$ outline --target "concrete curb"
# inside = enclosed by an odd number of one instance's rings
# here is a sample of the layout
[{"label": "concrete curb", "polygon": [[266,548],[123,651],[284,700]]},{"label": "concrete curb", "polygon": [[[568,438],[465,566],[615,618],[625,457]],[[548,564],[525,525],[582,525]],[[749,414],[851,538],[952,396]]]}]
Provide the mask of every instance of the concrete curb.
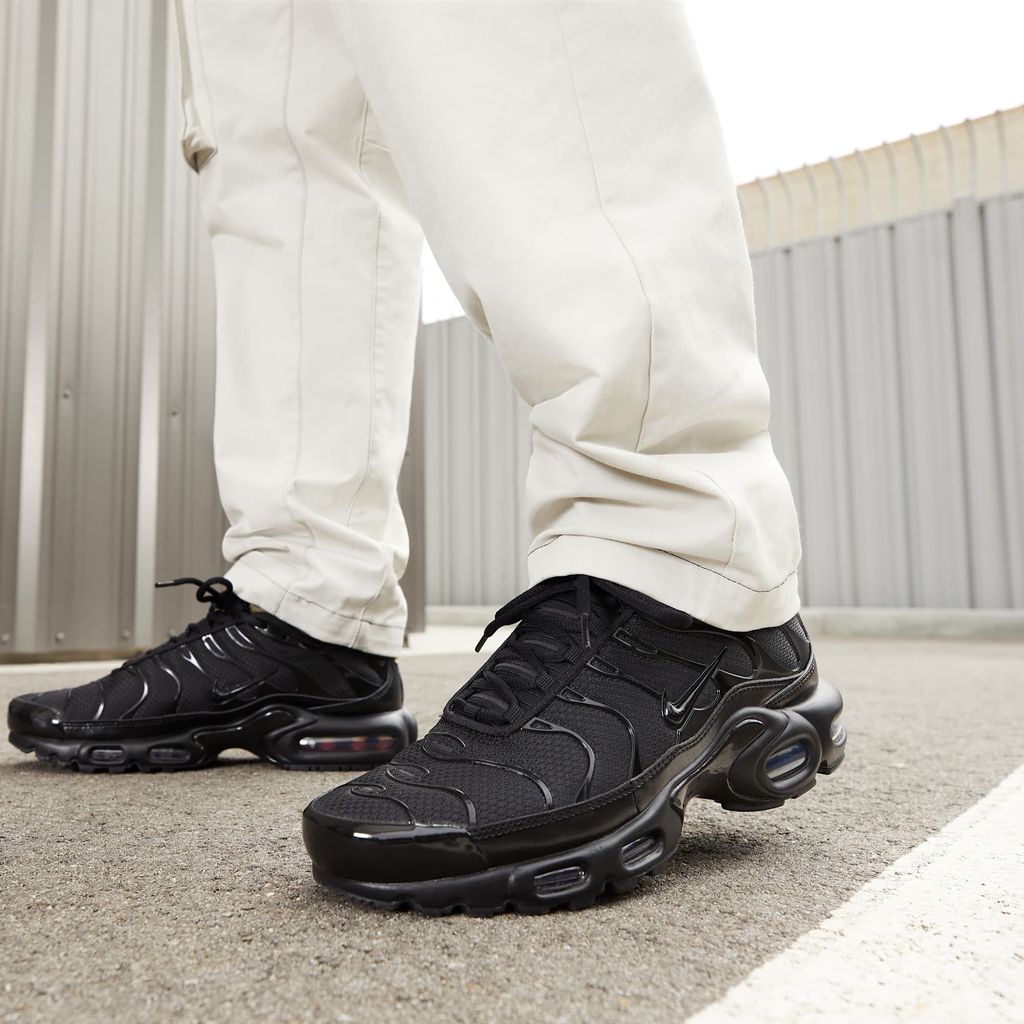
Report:
[{"label": "concrete curb", "polygon": [[[802,610],[801,614],[813,637],[869,637],[965,639],[987,641],[1024,641],[1024,609],[892,608],[843,608],[809,607]],[[494,610],[488,606],[456,605],[438,606],[433,604],[426,609],[428,626],[473,626],[483,628],[491,619]]]}]

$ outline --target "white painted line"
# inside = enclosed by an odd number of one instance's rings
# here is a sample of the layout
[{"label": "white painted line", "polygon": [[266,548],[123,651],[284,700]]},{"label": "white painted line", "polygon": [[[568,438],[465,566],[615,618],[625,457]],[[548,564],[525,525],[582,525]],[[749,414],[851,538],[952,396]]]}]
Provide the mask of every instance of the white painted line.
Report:
[{"label": "white painted line", "polygon": [[687,1024],[775,1024],[782,1021],[819,1022],[926,1022],[932,1024],[961,1024],[965,1021],[1024,1022],[1024,766],[1013,773],[982,800],[865,886],[819,927],[807,933],[782,953],[760,966],[719,1001],[688,1019]]}]

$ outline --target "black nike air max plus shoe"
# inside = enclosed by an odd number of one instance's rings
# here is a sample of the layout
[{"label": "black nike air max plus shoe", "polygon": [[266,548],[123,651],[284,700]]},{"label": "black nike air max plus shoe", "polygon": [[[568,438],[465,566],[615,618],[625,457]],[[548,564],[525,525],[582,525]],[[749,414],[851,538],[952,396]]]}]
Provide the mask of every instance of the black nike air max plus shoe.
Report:
[{"label": "black nike air max plus shoe", "polygon": [[513,634],[449,702],[437,727],[390,763],[314,800],[304,812],[304,836],[317,881],[337,892],[392,908],[412,908],[434,914],[460,910],[483,915],[512,910],[530,912],[591,905],[601,893],[628,891],[643,876],[662,869],[678,847],[684,808],[692,797],[710,798],[733,810],[771,809],[813,787],[817,773],[832,773],[844,756],[845,731],[838,721],[843,704],[838,690],[818,677],[810,643],[798,616],[781,626],[747,633],[725,632],[619,585],[584,576],[544,581],[500,609],[483,638],[500,626],[520,622]]},{"label": "black nike air max plus shoe", "polygon": [[159,585],[195,584],[198,600],[211,606],[205,617],[165,643],[129,661],[99,680],[74,688],[20,696],[9,704],[10,742],[23,751],[87,772],[164,771],[208,766],[227,748],[243,748],[281,767],[300,769],[353,769],[383,763],[416,738],[416,720],[402,707],[403,687],[395,661],[317,640],[264,611],[256,610],[234,593],[230,581],[216,576],[208,580],[182,579]]}]

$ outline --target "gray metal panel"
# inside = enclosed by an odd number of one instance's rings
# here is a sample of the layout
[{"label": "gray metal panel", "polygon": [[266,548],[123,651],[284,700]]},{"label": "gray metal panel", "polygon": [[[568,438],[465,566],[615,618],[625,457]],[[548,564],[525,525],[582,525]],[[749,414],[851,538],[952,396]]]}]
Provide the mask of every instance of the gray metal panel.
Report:
[{"label": "gray metal panel", "polygon": [[[485,447],[480,469],[480,491],[482,499],[482,518],[484,522],[512,521],[510,544],[500,546],[487,537],[482,546],[480,566],[487,582],[485,603],[504,603],[525,587],[526,531],[516,527],[525,523],[524,491],[527,462],[521,459],[522,446],[516,443],[523,435],[522,424],[528,421],[528,408],[510,386],[492,345],[478,333],[475,340],[481,359],[481,394],[486,397],[482,409],[482,437]],[[511,457],[494,458],[497,441],[512,432]]]},{"label": "gray metal panel", "polygon": [[987,343],[990,336],[981,211],[975,199],[956,199],[950,215],[952,268],[965,467],[966,505],[971,582],[971,605],[979,607],[1006,607],[1010,600],[1010,585],[1005,563],[1008,540],[1008,525],[1004,503],[1000,501],[1001,479],[998,438],[999,428],[991,345]]},{"label": "gray metal panel", "polygon": [[[222,518],[212,459],[214,352],[213,276],[208,241],[199,225],[197,182],[181,158],[178,65],[172,13],[164,0],[142,5],[130,0],[55,0],[45,3],[3,3],[0,7],[0,435],[0,652],[145,646],[195,616],[196,606],[187,591],[153,593],[154,578],[221,571]],[[422,597],[414,599],[412,621],[422,619]]]},{"label": "gray metal panel", "polygon": [[11,3],[0,6],[0,62],[7,85],[0,94],[0,653],[12,648],[14,640],[17,574],[24,374],[24,340],[27,329],[30,260],[25,257],[32,250],[32,187],[37,114],[35,101],[40,8],[36,4]]},{"label": "gray metal panel", "polygon": [[902,430],[898,342],[894,300],[892,236],[888,226],[852,232],[842,238],[839,250],[844,338],[842,372],[847,397],[844,430],[849,442],[850,502],[850,529],[855,542],[854,591],[856,603],[875,607],[904,606],[910,602],[907,502],[902,456]]},{"label": "gray metal panel", "polygon": [[936,213],[897,222],[894,227],[894,266],[896,285],[904,438],[903,456],[907,483],[912,605],[926,606],[974,605],[970,577],[963,446],[948,213]]},{"label": "gray metal panel", "polygon": [[450,437],[455,486],[449,504],[449,526],[452,531],[448,546],[448,556],[453,585],[465,586],[466,603],[485,604],[489,581],[481,570],[481,562],[495,523],[484,516],[485,497],[480,481],[480,471],[485,457],[491,457],[494,451],[483,436],[484,428],[481,414],[485,399],[481,393],[483,352],[473,335],[451,324],[447,330],[451,352],[449,367],[449,409],[454,413]]},{"label": "gray metal panel", "polygon": [[990,198],[981,207],[987,272],[986,277],[991,336],[990,348],[995,386],[994,396],[998,419],[998,448],[1001,488],[999,495],[979,495],[978,500],[1002,501],[1004,520],[1008,529],[1003,557],[1012,607],[1024,607],[1024,196]]},{"label": "gray metal panel", "polygon": [[427,604],[500,604],[525,587],[526,534],[523,493],[529,448],[528,409],[510,387],[491,344],[464,318],[427,325],[423,332],[426,418],[424,423],[426,483]]},{"label": "gray metal panel", "polygon": [[[801,466],[799,408],[797,401],[799,385],[797,371],[798,356],[791,324],[791,267],[788,248],[765,252],[761,257],[752,260],[752,271],[756,300],[756,330],[758,351],[770,389],[771,399],[771,414],[770,427],[773,447],[777,457],[790,482],[800,523],[805,522]],[[807,597],[807,560],[802,558],[799,573],[800,593]]]},{"label": "gray metal panel", "polygon": [[419,343],[422,353],[424,401],[425,474],[424,493],[426,513],[425,542],[430,555],[426,563],[427,603],[442,604],[455,603],[450,598],[447,550],[450,488],[448,421],[446,401],[448,349],[440,332],[446,329],[443,323],[430,325],[420,337]]},{"label": "gray metal panel", "polygon": [[49,368],[51,473],[48,483],[49,532],[39,597],[45,604],[41,640],[71,648],[117,645],[130,638],[133,614],[135,453],[137,442],[137,376],[143,305],[137,278],[144,247],[144,208],[150,72],[147,60],[153,8],[124,0],[120,3],[58,5],[54,146],[53,217],[60,233],[51,285],[54,320],[54,359]]},{"label": "gray metal panel", "polygon": [[796,400],[797,391],[796,358],[790,326],[791,314],[790,310],[789,261],[787,251],[775,250],[751,262],[756,297],[757,333],[758,350],[770,388],[772,405],[771,418],[771,433],[774,450],[794,489],[799,507],[800,486],[799,431]]},{"label": "gray metal panel", "polygon": [[426,601],[425,476],[424,459],[425,443],[423,432],[425,358],[424,329],[421,322],[418,332],[410,413],[409,440],[399,481],[399,498],[409,537],[409,557],[401,584],[407,604],[408,613],[406,633],[423,632],[426,628]]},{"label": "gray metal panel", "polygon": [[[1024,288],[1024,197],[959,204],[955,213],[928,214],[760,253],[753,257],[759,349],[772,391],[774,446],[794,488],[803,534],[802,595],[807,603],[838,605],[953,606],[1024,604]],[[520,489],[529,449],[528,417],[501,376],[492,349],[464,319],[430,326],[426,332],[428,603],[497,603],[524,584],[525,534]]]},{"label": "gray metal panel", "polygon": [[[209,246],[198,224],[196,181],[182,162],[175,37],[164,0],[55,0],[0,4],[0,515],[0,651],[145,645],[195,614],[188,593],[152,593],[153,578],[218,570],[222,520],[211,456],[214,310]],[[794,487],[804,531],[803,597],[823,604],[1024,605],[1024,196],[958,200],[951,210],[760,252],[753,258],[760,350],[773,391],[773,442]],[[523,487],[530,447],[529,412],[509,388],[490,344],[462,319],[426,328],[420,358],[425,410],[423,495],[427,592],[432,603],[499,603],[526,585]]]},{"label": "gray metal panel", "polygon": [[31,177],[29,238],[26,247],[28,271],[24,336],[13,336],[12,341],[23,344],[23,379],[17,526],[18,531],[16,577],[14,648],[26,650],[36,649],[40,641],[42,603],[40,595],[45,539],[48,535],[46,483],[50,463],[47,433],[50,406],[49,367],[53,359],[53,314],[50,293],[54,236],[51,194],[54,177],[54,127],[57,12],[55,5],[39,5],[33,51],[35,84],[32,96],[35,121],[31,150],[23,151],[23,159],[29,160]]},{"label": "gray metal panel", "polygon": [[[213,265],[208,238],[200,224],[198,178],[183,162],[179,139],[181,123],[177,53],[171,51],[166,62],[164,135],[160,171],[162,175],[163,209],[157,354],[158,378],[152,422],[146,421],[147,430],[156,430],[155,448],[159,454],[156,479],[155,546],[150,581],[188,575],[204,577],[226,569],[219,549],[226,523],[219,501],[212,455],[213,409],[215,361],[215,311]],[[179,629],[182,623],[195,617],[196,607],[191,590],[163,591],[153,598],[153,629],[158,635]],[[169,45],[176,45],[175,30],[164,26]]]},{"label": "gray metal panel", "polygon": [[199,231],[193,178],[181,160],[177,65],[167,3],[137,4],[129,0],[62,3],[3,5],[0,46],[6,62],[0,105],[3,152],[0,161],[0,281],[4,290],[0,343],[2,411],[0,561],[0,639],[14,630],[17,650],[90,649],[146,644],[195,613],[186,593],[163,598],[155,610],[151,589],[154,576],[217,570],[222,521],[211,460],[213,353],[212,274],[206,241]]},{"label": "gray metal panel", "polygon": [[831,238],[797,245],[790,252],[790,332],[794,354],[796,385],[793,395],[799,431],[798,442],[802,481],[801,498],[804,557],[802,569],[802,593],[808,604],[843,605],[854,603],[848,462],[848,432],[845,426],[845,397],[841,350],[837,246]]}]

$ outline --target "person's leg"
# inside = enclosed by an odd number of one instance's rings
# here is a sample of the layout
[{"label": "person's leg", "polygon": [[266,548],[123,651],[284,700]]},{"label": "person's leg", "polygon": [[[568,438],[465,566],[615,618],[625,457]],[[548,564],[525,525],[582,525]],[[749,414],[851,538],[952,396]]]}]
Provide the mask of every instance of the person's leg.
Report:
[{"label": "person's leg", "polygon": [[242,596],[319,639],[393,657],[402,645],[406,607],[398,582],[407,560],[408,540],[397,498],[397,480],[405,448],[420,290],[422,233],[407,208],[400,184],[328,4],[285,0],[184,0],[180,19],[187,43],[186,152],[198,156],[203,214],[212,238],[217,298],[216,462],[221,498],[231,524],[223,543],[231,580]]},{"label": "person's leg", "polygon": [[397,582],[407,558],[407,537],[395,493],[405,442],[419,301],[421,237],[327,5],[289,0],[178,0],[186,120],[184,154],[199,174],[204,216],[212,238],[218,311],[215,447],[221,496],[231,524],[223,548],[232,565],[228,579],[190,580],[209,612],[184,632],[81,687],[20,696],[9,707],[10,740],[22,750],[88,771],[166,770],[207,766],[226,748],[241,747],[284,767],[351,768],[385,761],[416,737],[394,658],[402,644],[406,607]]},{"label": "person's leg", "polygon": [[777,624],[796,614],[799,535],[792,496],[768,439],[768,389],[756,354],[751,271],[720,127],[680,3],[587,1],[571,3],[344,3],[336,8],[353,60],[433,250],[470,317],[494,342],[513,384],[532,409],[534,451],[527,480],[531,582],[583,570],[627,585],[725,628],[741,630]]},{"label": "person's leg", "polygon": [[797,613],[798,530],[790,491],[768,443],[768,393],[755,351],[750,269],[717,119],[678,3],[545,2],[345,3],[335,8],[356,67],[435,252],[474,322],[492,337],[515,386],[532,407],[534,452],[528,480],[534,586],[497,612],[493,626],[519,623],[514,633],[449,701],[437,727],[390,763],[313,801],[305,812],[304,833],[316,877],[328,887],[385,905],[484,913],[586,906],[606,891],[623,892],[674,855],[686,801],[700,795],[737,811],[776,808],[837,767],[844,753],[840,694],[819,678],[810,643]]}]

